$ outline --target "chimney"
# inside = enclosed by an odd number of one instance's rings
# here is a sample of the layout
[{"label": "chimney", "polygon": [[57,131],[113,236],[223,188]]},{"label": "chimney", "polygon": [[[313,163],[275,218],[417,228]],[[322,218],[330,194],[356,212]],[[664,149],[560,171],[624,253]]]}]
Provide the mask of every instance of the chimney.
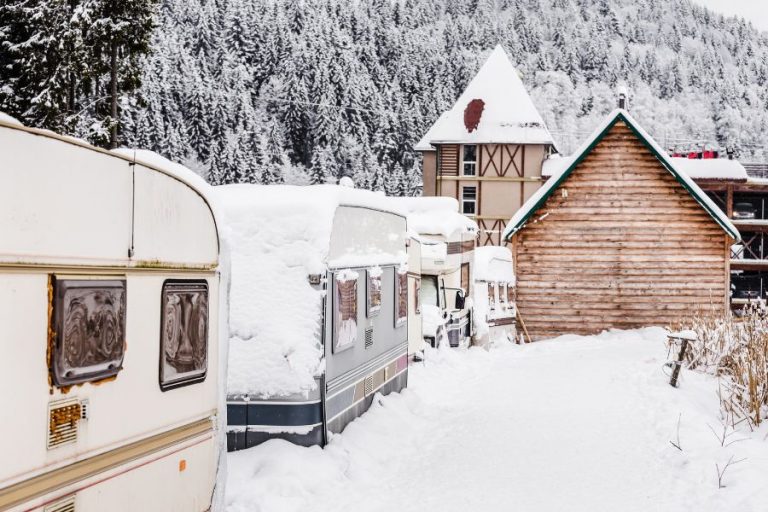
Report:
[{"label": "chimney", "polygon": [[627,110],[627,97],[628,95],[626,86],[620,86],[618,89],[618,108],[623,110]]}]

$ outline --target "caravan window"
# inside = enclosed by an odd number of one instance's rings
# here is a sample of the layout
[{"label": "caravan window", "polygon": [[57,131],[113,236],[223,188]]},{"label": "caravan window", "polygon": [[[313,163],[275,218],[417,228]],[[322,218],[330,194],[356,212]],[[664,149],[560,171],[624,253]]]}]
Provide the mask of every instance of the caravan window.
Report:
[{"label": "caravan window", "polygon": [[122,280],[66,280],[54,280],[53,317],[53,331],[55,335],[51,356],[51,372],[55,386],[64,386],[101,379],[116,375],[122,367],[125,345],[126,282]]},{"label": "caravan window", "polygon": [[160,386],[164,390],[204,380],[207,368],[208,334],[208,285],[206,281],[193,281],[167,280],[162,287]]},{"label": "caravan window", "polygon": [[367,271],[367,315],[370,317],[377,315],[381,308],[381,294],[382,270],[379,266],[368,270]]},{"label": "caravan window", "polygon": [[335,277],[334,316],[333,331],[334,329],[334,336],[333,353],[337,352],[350,348],[355,344],[357,337],[357,283],[358,273],[350,270],[346,270],[337,273]]},{"label": "caravan window", "polygon": [[417,278],[414,281],[414,308],[417,315],[421,313],[421,279]]},{"label": "caravan window", "polygon": [[513,305],[515,301],[515,288],[514,284],[509,284],[509,282],[506,286],[507,300],[509,306]]},{"label": "caravan window", "polygon": [[489,309],[492,311],[496,309],[496,300],[495,287],[496,287],[495,283],[488,283],[487,285],[488,289],[488,293]]},{"label": "caravan window", "polygon": [[407,272],[396,271],[395,274],[396,285],[395,289],[396,289],[395,325],[397,326],[403,323],[407,320],[408,310],[408,295]]}]

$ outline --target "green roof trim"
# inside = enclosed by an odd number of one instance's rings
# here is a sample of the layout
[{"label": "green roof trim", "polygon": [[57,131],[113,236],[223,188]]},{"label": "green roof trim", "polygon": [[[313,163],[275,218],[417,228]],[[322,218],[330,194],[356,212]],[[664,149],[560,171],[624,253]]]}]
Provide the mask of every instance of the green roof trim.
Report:
[{"label": "green roof trim", "polygon": [[[504,240],[508,242],[515,233],[522,229],[530,218],[546,201],[552,194],[570,175],[594,149],[619,121],[623,121],[632,132],[646,147],[662,165],[683,187],[726,233],[737,242],[741,240],[741,235],[725,215],[690,178],[683,177],[660,151],[655,143],[649,140],[650,136],[636,126],[636,122],[624,110],[618,110],[609,117],[610,121],[596,134],[588,144],[558,177],[551,177],[557,181],[550,185],[547,181],[543,186],[548,189],[530,205],[524,204],[521,208],[525,209],[522,215],[515,215],[503,233]],[[535,200],[533,195],[530,200]]]}]

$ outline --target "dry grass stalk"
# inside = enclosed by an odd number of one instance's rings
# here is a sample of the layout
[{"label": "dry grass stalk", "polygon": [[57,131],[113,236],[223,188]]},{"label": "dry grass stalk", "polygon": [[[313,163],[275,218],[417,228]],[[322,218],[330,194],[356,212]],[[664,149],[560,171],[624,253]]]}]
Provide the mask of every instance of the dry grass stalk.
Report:
[{"label": "dry grass stalk", "polygon": [[762,421],[768,418],[768,313],[764,303],[748,306],[740,318],[730,314],[725,315],[712,311],[700,311],[691,318],[675,326],[675,330],[690,329],[697,333],[697,341],[691,343],[686,355],[686,364],[688,368],[712,374],[721,379],[721,388],[719,394],[721,407],[725,418],[730,418],[733,426],[746,419],[751,428],[759,426]]}]

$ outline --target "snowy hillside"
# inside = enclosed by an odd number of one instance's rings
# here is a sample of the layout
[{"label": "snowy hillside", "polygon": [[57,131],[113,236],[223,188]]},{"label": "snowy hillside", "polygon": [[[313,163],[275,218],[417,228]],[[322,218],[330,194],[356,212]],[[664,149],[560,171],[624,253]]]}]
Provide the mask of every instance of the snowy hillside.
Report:
[{"label": "snowy hillside", "polygon": [[[421,179],[413,145],[455,100],[497,42],[508,51],[561,150],[569,153],[615,105],[615,85],[625,81],[631,91],[630,110],[663,146],[701,141],[733,145],[747,161],[768,158],[763,135],[768,129],[768,35],[738,18],[724,18],[684,0],[407,0],[362,0],[351,3],[340,0],[144,0],[119,16],[141,17],[143,29],[132,50],[143,52],[150,6],[157,1],[156,26],[147,45],[153,54],[120,62],[129,92],[141,73],[141,89],[120,96],[119,112],[123,125],[118,138],[123,145],[149,148],[193,168],[213,182],[316,183],[345,174],[353,175],[357,185],[397,195],[409,194]],[[102,95],[110,96],[103,51],[96,52],[92,75],[70,86],[67,79],[83,70],[66,68],[73,57],[67,48],[103,44],[104,35],[96,31],[79,46],[83,21],[101,15],[86,2],[69,14],[64,4],[14,3],[0,9],[0,53],[0,108],[29,125],[64,131],[104,144],[107,130],[115,125]],[[137,36],[128,31],[121,35],[129,51]]]},{"label": "snowy hillside", "polygon": [[626,81],[632,94],[630,107],[634,115],[663,144],[678,142],[671,139],[699,139],[737,146],[748,159],[765,157],[763,135],[768,126],[768,34],[758,32],[742,20],[725,19],[684,0],[494,0],[434,2],[430,0],[363,0],[352,5],[338,0],[303,2],[228,0],[163,0],[152,60],[144,75],[147,110],[137,111],[130,135],[139,146],[147,146],[211,172],[213,182],[318,180],[351,173],[362,187],[385,188],[389,194],[406,194],[420,172],[412,147],[441,113],[450,107],[493,47],[500,41],[518,68],[548,126],[564,151],[574,148],[615,104],[615,84]]}]

